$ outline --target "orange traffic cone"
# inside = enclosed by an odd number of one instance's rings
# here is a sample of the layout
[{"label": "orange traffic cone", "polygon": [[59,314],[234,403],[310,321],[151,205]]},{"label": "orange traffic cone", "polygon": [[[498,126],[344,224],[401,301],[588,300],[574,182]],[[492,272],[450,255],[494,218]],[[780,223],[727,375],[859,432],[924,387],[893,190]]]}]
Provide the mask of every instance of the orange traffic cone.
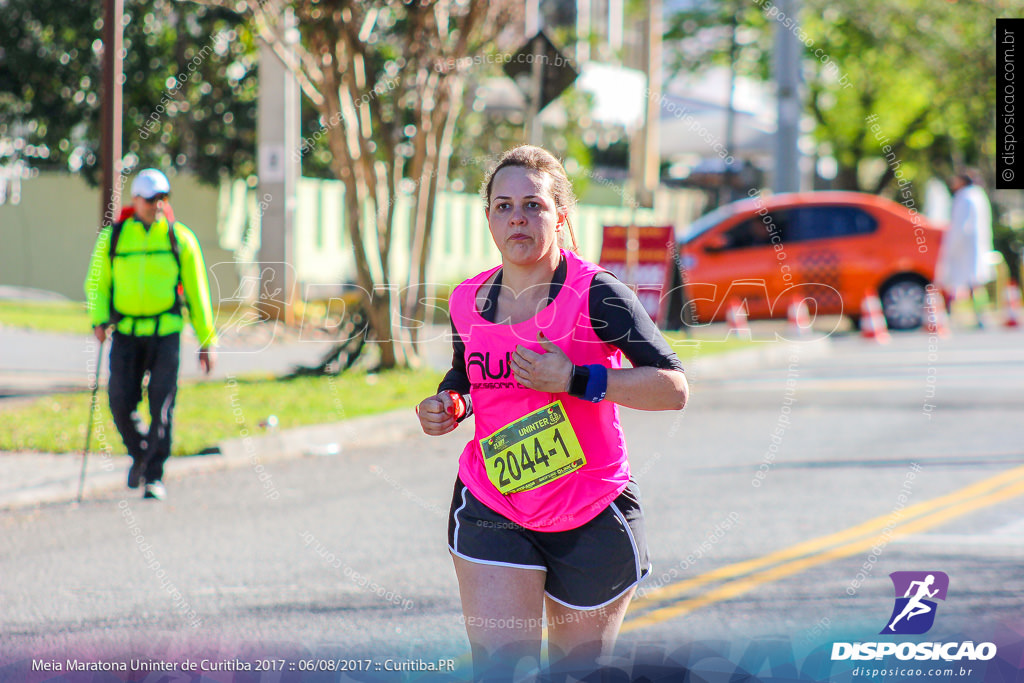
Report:
[{"label": "orange traffic cone", "polygon": [[751,331],[748,322],[748,317],[745,304],[740,302],[736,299],[731,299],[729,302],[726,315],[726,319],[728,324],[729,334],[734,333],[740,338],[747,339],[751,339]]},{"label": "orange traffic cone", "polygon": [[1008,328],[1015,328],[1020,326],[1021,291],[1017,282],[1011,280],[1008,284],[1005,290],[1006,319],[1003,325]]},{"label": "orange traffic cone", "polygon": [[887,343],[891,340],[879,298],[871,292],[866,292],[862,301],[860,325],[862,338],[872,339],[881,344]]},{"label": "orange traffic cone", "polygon": [[929,334],[945,337],[950,336],[950,328],[946,311],[944,298],[940,292],[930,285],[926,290],[923,314],[923,330]]},{"label": "orange traffic cone", "polygon": [[812,333],[809,310],[805,298],[800,298],[795,294],[791,299],[787,313],[789,333],[790,338],[803,338],[808,336]]}]

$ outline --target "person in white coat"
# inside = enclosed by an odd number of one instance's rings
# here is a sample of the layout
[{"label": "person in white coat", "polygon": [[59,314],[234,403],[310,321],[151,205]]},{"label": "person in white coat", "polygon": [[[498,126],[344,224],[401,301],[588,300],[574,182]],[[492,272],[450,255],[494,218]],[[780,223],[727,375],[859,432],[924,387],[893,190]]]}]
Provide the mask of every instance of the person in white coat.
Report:
[{"label": "person in white coat", "polygon": [[978,174],[973,171],[964,171],[954,176],[950,182],[953,198],[950,224],[941,246],[935,280],[944,292],[947,310],[958,296],[965,291],[972,301],[978,327],[983,327],[979,299],[975,295],[977,290],[994,279],[994,271],[989,255],[993,248],[991,209],[988,198],[980,184]]}]

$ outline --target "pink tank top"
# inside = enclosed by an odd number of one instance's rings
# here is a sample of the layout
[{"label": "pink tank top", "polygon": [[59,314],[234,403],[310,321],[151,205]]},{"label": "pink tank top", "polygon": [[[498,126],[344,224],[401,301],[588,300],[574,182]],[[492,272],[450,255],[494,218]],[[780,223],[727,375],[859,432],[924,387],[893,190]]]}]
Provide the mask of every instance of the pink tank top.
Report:
[{"label": "pink tank top", "polygon": [[[564,393],[547,393],[525,388],[516,381],[509,363],[517,345],[543,354],[537,339],[540,330],[578,366],[599,363],[611,368],[621,368],[622,353],[596,336],[589,314],[589,294],[592,277],[602,269],[563,249],[567,265],[567,278],[553,302],[529,319],[516,324],[494,324],[485,320],[475,308],[479,288],[501,267],[495,267],[458,285],[450,296],[450,313],[455,327],[465,343],[465,357],[475,417],[475,433],[460,457],[459,476],[465,485],[484,505],[526,528],[545,531],[561,531],[579,527],[595,517],[622,492],[629,480],[627,453],[616,404],[606,400],[596,404]],[[586,457],[585,466],[531,490],[503,495],[487,476],[480,442],[512,421],[560,399]]]}]

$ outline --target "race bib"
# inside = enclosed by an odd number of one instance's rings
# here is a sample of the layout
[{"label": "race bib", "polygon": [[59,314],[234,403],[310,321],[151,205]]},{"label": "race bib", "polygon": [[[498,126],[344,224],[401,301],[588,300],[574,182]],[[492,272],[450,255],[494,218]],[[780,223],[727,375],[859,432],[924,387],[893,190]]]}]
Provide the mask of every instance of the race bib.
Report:
[{"label": "race bib", "polygon": [[536,488],[581,468],[586,464],[586,459],[561,401],[555,401],[514,421],[479,441],[488,478],[501,493],[506,495]]}]

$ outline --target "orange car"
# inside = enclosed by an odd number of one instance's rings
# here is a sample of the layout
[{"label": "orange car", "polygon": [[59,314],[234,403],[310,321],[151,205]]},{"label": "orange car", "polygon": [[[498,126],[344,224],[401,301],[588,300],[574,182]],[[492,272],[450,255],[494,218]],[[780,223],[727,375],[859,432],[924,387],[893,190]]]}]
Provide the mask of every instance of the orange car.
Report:
[{"label": "orange car", "polygon": [[724,320],[729,300],[745,301],[750,318],[785,318],[793,297],[813,299],[808,304],[812,314],[851,316],[857,323],[866,291],[878,295],[890,329],[912,329],[922,324],[926,286],[932,282],[943,231],[903,205],[874,195],[830,191],[750,197],[724,206],[696,220],[678,243],[681,286],[675,289],[682,294],[669,301],[669,320],[695,325]]}]

